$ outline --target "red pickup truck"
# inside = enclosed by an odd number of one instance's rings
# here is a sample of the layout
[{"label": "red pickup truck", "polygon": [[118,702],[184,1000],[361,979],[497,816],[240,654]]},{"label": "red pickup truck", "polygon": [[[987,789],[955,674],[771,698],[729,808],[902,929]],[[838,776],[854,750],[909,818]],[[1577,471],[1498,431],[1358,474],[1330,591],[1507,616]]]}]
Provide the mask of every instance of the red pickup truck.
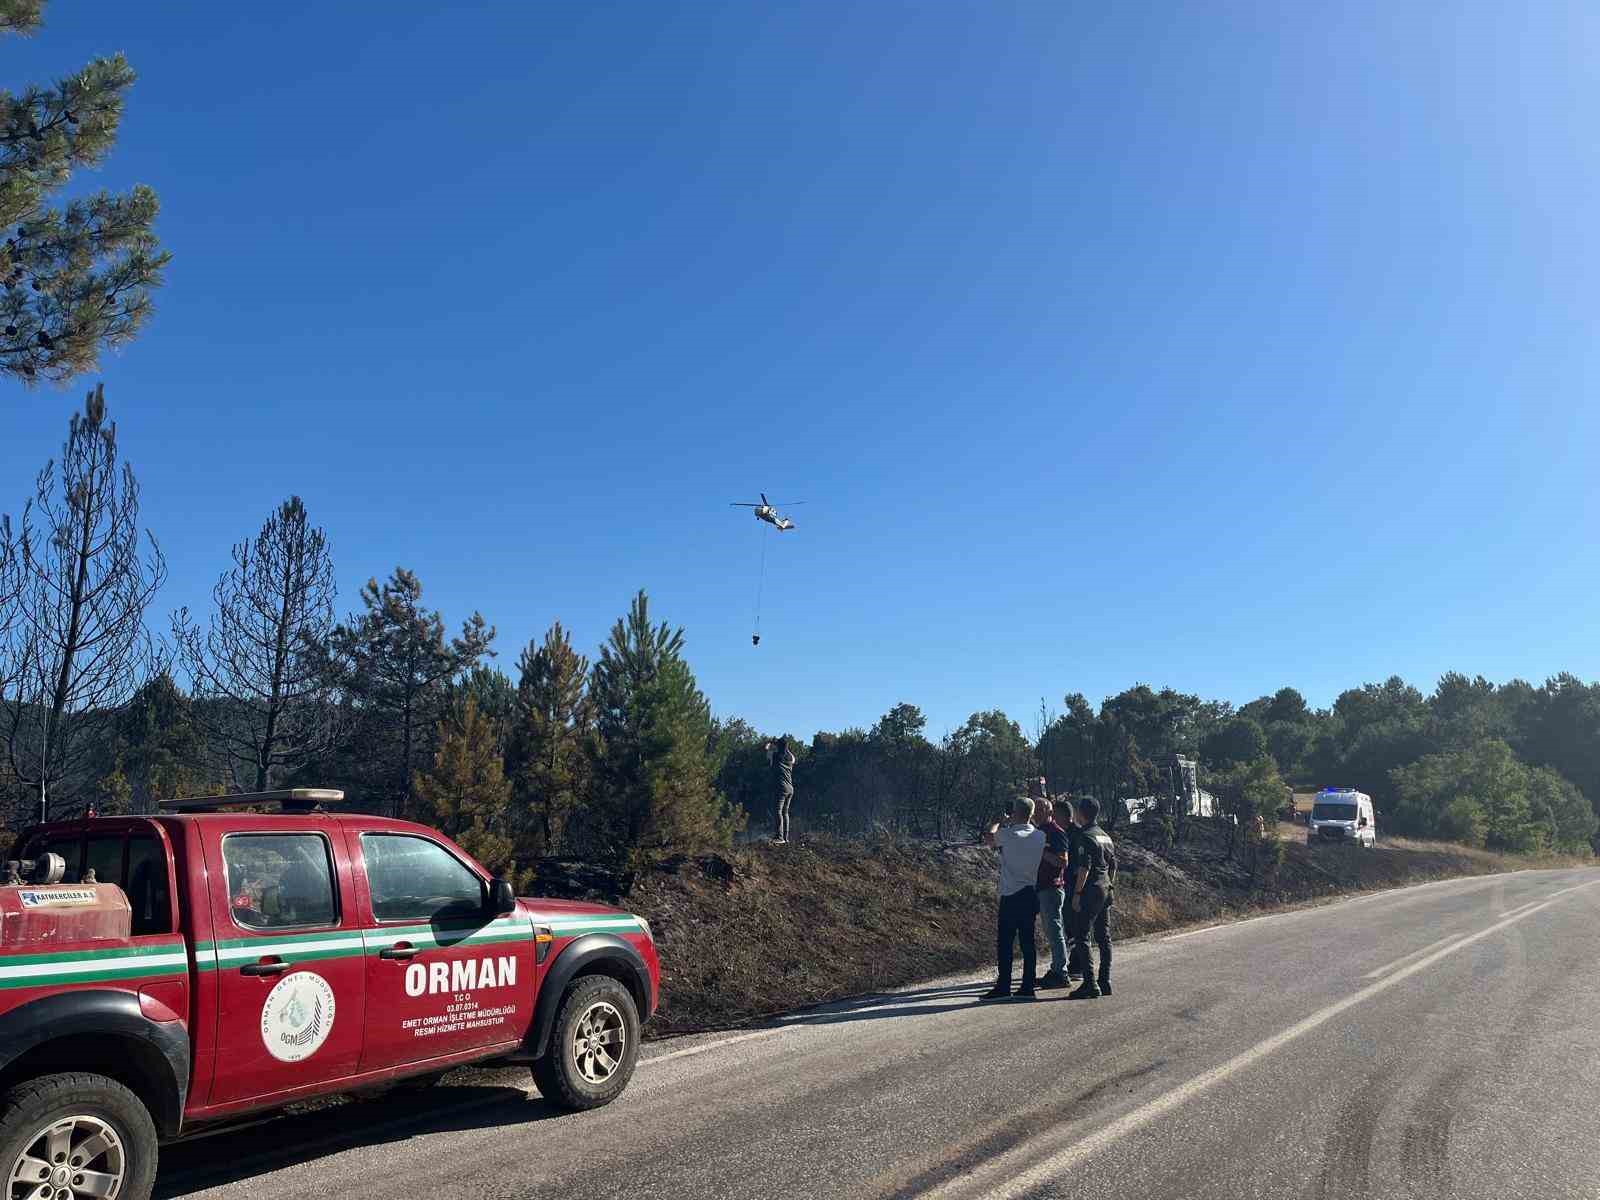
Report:
[{"label": "red pickup truck", "polygon": [[641,1026],[658,1004],[659,964],[649,925],[639,917],[597,904],[519,898],[440,833],[409,822],[326,811],[340,792],[299,790],[170,802],[158,816],[88,819],[33,827],[19,837],[0,891],[0,1174],[7,1198],[145,1200],[154,1184],[158,1144],[197,1128],[324,1094],[365,1091],[486,1059],[528,1063],[544,1097],[577,1110],[607,1103],[624,1089],[637,1063]]}]

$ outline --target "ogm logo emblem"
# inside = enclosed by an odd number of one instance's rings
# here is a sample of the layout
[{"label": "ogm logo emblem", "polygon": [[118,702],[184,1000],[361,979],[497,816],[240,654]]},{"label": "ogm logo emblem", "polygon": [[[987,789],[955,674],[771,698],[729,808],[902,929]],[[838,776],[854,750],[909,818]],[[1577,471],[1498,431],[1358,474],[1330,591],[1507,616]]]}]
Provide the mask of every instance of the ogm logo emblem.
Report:
[{"label": "ogm logo emblem", "polygon": [[276,984],[268,994],[263,1005],[261,1021],[261,1033],[264,1044],[274,1058],[284,1062],[298,1062],[310,1057],[325,1043],[333,1026],[335,1015],[335,997],[332,987],[322,976],[310,971],[297,971],[286,976]]}]

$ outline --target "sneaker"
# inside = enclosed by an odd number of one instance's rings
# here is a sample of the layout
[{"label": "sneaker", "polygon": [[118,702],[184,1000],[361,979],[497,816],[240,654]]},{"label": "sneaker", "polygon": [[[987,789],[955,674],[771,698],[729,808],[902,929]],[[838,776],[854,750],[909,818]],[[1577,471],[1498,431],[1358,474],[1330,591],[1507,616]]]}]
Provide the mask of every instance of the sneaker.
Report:
[{"label": "sneaker", "polygon": [[1069,980],[1066,975],[1052,971],[1041,977],[1037,985],[1041,989],[1057,989],[1069,986]]},{"label": "sneaker", "polygon": [[1086,981],[1069,995],[1068,999],[1075,1000],[1085,1000],[1099,998],[1101,993],[1097,986],[1090,982]]},{"label": "sneaker", "polygon": [[1025,987],[1020,989],[1014,994],[1017,999],[1034,999],[1036,995],[1036,990],[1032,987]]},{"label": "sneaker", "polygon": [[1012,994],[1009,988],[1003,988],[996,986],[977,998],[981,1001],[993,1000],[1009,998]]}]

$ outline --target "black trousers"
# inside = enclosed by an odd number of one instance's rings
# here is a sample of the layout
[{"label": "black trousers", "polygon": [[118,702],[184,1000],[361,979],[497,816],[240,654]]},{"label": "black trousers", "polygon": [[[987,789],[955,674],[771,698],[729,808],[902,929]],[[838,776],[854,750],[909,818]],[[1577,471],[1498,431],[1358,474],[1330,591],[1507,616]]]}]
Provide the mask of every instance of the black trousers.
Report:
[{"label": "black trousers", "polygon": [[1011,986],[1014,939],[1021,938],[1023,975],[1022,986],[1027,990],[1034,986],[1037,964],[1037,950],[1035,938],[1035,919],[1039,908],[1035,887],[1030,886],[1000,899],[999,907],[997,948],[997,986],[1008,991]]},{"label": "black trousers", "polygon": [[1088,980],[1095,972],[1089,948],[1091,930],[1100,958],[1098,976],[1099,981],[1109,981],[1112,956],[1112,949],[1109,934],[1110,890],[1096,884],[1090,884],[1084,888],[1076,912],[1069,909],[1071,949],[1069,957],[1069,973],[1078,974]]}]

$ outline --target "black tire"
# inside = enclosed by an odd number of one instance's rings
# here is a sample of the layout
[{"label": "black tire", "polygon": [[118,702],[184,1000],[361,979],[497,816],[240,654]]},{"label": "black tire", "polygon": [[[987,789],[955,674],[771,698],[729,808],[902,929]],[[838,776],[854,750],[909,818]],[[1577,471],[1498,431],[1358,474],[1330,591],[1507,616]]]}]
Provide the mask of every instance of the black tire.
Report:
[{"label": "black tire", "polygon": [[[0,1187],[7,1186],[26,1154],[55,1123],[71,1117],[89,1118],[107,1125],[122,1145],[122,1183],[116,1200],[149,1200],[157,1171],[158,1137],[151,1115],[135,1093],[113,1079],[92,1073],[74,1072],[39,1077],[11,1088],[0,1101]],[[96,1157],[82,1166],[108,1165],[104,1159]],[[71,1160],[63,1164],[70,1170]]]},{"label": "black tire", "polygon": [[[639,1055],[641,1025],[634,999],[625,985],[607,975],[582,976],[569,986],[558,1007],[547,1052],[533,1063],[533,1077],[544,1099],[569,1110],[587,1110],[610,1103],[624,1090],[635,1069]],[[604,1080],[591,1079],[577,1061],[577,1043],[585,1018],[595,1014],[609,1022],[613,1013],[625,1039],[620,1059]]]}]

